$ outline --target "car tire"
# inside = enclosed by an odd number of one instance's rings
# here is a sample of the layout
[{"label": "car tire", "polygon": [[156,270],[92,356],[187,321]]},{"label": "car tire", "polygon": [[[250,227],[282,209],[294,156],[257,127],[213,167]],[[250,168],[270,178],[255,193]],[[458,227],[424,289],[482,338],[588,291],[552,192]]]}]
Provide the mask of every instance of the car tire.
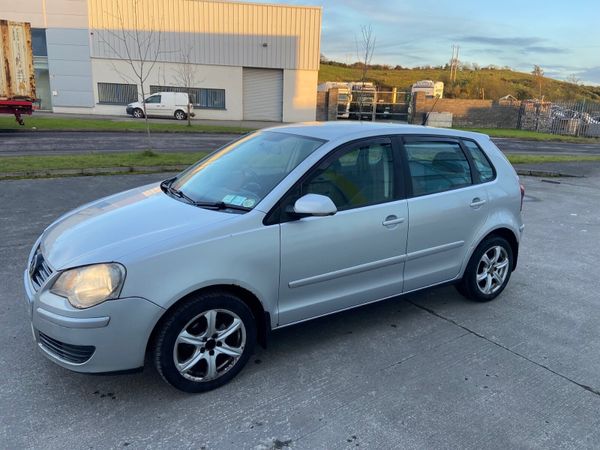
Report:
[{"label": "car tire", "polygon": [[144,116],[143,110],[139,108],[137,108],[133,110],[132,116],[135,118],[143,118]]},{"label": "car tire", "polygon": [[174,114],[174,116],[176,120],[185,120],[187,116],[185,112],[180,110],[177,110]]},{"label": "car tire", "polygon": [[206,392],[224,385],[236,376],[244,367],[254,350],[257,335],[256,322],[250,309],[241,299],[225,291],[210,291],[191,296],[173,310],[163,322],[155,339],[154,352],[154,365],[164,380],[179,390],[190,393]]},{"label": "car tire", "polygon": [[514,266],[514,262],[512,248],[505,238],[494,236],[484,240],[475,250],[470,259],[462,279],[456,286],[457,290],[463,295],[469,299],[481,302],[491,301],[497,297],[505,288],[508,283]]}]

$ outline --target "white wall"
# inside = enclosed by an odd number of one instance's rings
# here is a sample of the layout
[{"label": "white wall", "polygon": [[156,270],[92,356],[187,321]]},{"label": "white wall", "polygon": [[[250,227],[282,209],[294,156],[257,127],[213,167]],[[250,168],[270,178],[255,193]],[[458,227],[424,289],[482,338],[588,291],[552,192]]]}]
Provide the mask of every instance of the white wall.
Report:
[{"label": "white wall", "polygon": [[314,121],[316,117],[318,71],[314,70],[284,70],[283,103],[283,122],[290,122]]},{"label": "white wall", "polygon": [[[242,120],[243,116],[242,107],[242,68],[229,66],[192,65],[195,69],[195,82],[193,87],[225,89],[225,110],[201,109],[195,109],[195,118],[202,119],[229,120]],[[99,114],[125,114],[125,106],[117,105],[98,105],[98,95],[97,82],[137,84],[132,70],[127,62],[118,60],[111,60],[92,58],[94,100],[95,104],[92,113]],[[177,82],[178,73],[183,65],[175,63],[161,63],[156,65],[145,85],[145,94],[150,95],[150,85],[182,86],[181,82]],[[138,86],[138,90],[141,100],[141,91]]]}]

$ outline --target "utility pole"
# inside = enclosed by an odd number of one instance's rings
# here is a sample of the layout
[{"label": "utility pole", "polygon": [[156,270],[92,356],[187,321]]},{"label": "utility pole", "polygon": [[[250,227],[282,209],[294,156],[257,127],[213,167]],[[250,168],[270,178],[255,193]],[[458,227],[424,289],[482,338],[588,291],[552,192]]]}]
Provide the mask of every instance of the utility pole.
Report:
[{"label": "utility pole", "polygon": [[459,61],[458,56],[459,58],[459,46],[453,44],[452,47],[452,56],[450,62],[450,80],[453,84],[456,80],[457,73]]}]

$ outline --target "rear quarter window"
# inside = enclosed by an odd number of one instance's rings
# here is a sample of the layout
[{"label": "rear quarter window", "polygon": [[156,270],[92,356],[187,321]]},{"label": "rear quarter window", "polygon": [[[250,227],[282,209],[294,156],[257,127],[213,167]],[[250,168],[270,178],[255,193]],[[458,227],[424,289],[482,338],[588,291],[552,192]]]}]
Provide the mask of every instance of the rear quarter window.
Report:
[{"label": "rear quarter window", "polygon": [[461,188],[472,184],[472,178],[469,163],[458,142],[451,142],[425,141],[409,142],[404,144],[408,161],[412,184],[413,196],[426,195]]},{"label": "rear quarter window", "polygon": [[483,182],[487,182],[492,181],[495,177],[495,173],[493,167],[485,154],[477,144],[473,141],[463,140],[463,143],[470,154],[474,163],[476,171],[479,173],[480,181]]}]

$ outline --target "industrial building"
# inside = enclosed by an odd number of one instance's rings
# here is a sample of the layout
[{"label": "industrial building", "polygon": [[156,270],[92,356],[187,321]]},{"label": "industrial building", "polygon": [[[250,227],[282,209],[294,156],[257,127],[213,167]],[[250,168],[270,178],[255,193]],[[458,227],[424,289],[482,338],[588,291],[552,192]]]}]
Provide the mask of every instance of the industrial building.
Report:
[{"label": "industrial building", "polygon": [[40,109],[61,112],[100,114],[125,114],[125,104],[141,99],[141,87],[136,73],[143,59],[145,78],[144,94],[162,91],[189,91],[197,118],[227,120],[267,120],[288,122],[314,120],[320,48],[321,8],[223,1],[181,0],[19,0],[0,0],[0,19],[31,23],[35,73]]}]

